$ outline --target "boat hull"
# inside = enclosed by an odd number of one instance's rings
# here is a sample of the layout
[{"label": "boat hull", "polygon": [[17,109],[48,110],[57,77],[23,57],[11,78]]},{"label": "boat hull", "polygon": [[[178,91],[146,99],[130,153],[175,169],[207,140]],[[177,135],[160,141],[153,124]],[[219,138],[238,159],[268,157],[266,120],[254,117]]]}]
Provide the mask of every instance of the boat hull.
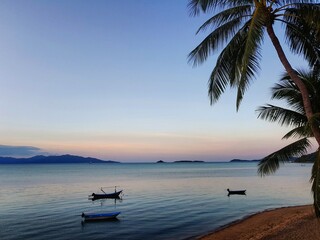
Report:
[{"label": "boat hull", "polygon": [[246,195],[246,190],[231,190],[227,189],[228,193],[228,195]]}]

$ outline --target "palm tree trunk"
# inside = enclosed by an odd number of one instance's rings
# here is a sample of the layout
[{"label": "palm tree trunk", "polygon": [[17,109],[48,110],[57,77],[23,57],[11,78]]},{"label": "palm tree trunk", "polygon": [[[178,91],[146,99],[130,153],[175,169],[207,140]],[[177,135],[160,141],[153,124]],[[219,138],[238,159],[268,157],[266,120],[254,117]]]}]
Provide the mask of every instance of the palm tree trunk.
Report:
[{"label": "palm tree trunk", "polygon": [[312,170],[312,175],[310,180],[312,181],[312,189],[314,201],[314,206],[315,212],[317,217],[320,218],[320,190],[319,186],[320,182],[320,164],[319,166],[320,160],[320,153],[319,148],[317,154]]},{"label": "palm tree trunk", "polygon": [[313,120],[312,121],[313,114],[314,114],[312,109],[308,91],[305,85],[295,72],[288,60],[273,29],[271,22],[270,24],[267,24],[266,29],[267,27],[267,32],[276,50],[280,60],[291,79],[292,79],[299,89],[301,93],[303,101],[305,113],[308,120],[311,124],[311,128],[314,136],[319,146],[320,146],[320,130],[317,125],[316,126]]}]

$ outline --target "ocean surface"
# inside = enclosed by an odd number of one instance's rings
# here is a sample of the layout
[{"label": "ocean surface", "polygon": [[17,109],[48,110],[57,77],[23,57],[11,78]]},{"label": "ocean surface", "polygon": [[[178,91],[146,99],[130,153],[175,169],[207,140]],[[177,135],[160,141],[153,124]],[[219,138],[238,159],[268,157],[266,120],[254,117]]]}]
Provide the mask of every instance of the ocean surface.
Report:
[{"label": "ocean surface", "polygon": [[[257,163],[168,163],[162,164],[148,163],[120,164],[62,164],[0,165],[0,240],[9,240],[30,239],[34,240],[51,239],[135,239],[191,239],[196,236],[202,235],[238,219],[263,210],[287,206],[308,204],[312,204],[312,198],[309,181],[311,165],[289,164],[282,166],[278,172],[274,175],[262,178],[257,175]],[[109,212],[112,211],[121,211],[117,221],[83,223],[80,214],[84,212]],[[93,201],[87,199],[89,194],[100,192],[100,187],[105,187],[104,191],[114,192],[114,185],[119,190],[124,189],[124,194],[122,200],[114,200],[110,199]],[[227,188],[234,189],[247,189],[247,196],[237,195],[227,196]]]}]

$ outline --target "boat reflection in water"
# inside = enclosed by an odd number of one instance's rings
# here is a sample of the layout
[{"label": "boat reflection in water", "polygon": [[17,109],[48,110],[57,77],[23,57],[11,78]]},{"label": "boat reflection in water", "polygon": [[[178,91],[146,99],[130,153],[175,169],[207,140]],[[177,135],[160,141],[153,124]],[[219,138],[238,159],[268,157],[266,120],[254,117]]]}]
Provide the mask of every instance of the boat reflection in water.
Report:
[{"label": "boat reflection in water", "polygon": [[117,220],[117,216],[122,212],[102,212],[98,213],[82,213],[82,215],[81,215],[85,222],[91,221],[102,221]]}]

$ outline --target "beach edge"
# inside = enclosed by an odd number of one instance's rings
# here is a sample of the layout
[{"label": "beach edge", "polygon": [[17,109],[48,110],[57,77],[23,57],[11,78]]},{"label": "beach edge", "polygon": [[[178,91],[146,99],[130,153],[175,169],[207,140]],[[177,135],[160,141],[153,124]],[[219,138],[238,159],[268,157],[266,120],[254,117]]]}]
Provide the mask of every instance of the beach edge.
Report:
[{"label": "beach edge", "polygon": [[[281,238],[273,238],[281,232],[284,237],[287,231],[286,227],[292,229],[295,225],[300,225],[299,221],[306,221],[306,219],[314,224],[318,224],[320,228],[320,222],[316,219],[312,205],[306,204],[307,205],[285,206],[287,207],[271,208],[251,214],[222,226],[212,231],[210,231],[202,235],[196,236],[192,239],[203,240],[209,240],[213,239],[217,240],[222,239],[227,239],[236,235],[238,239],[262,239],[268,236],[268,239],[283,239]],[[316,231],[311,233],[312,236],[316,236],[320,238],[320,231]],[[310,232],[310,225],[304,231]],[[300,237],[295,239],[301,239]]]}]

